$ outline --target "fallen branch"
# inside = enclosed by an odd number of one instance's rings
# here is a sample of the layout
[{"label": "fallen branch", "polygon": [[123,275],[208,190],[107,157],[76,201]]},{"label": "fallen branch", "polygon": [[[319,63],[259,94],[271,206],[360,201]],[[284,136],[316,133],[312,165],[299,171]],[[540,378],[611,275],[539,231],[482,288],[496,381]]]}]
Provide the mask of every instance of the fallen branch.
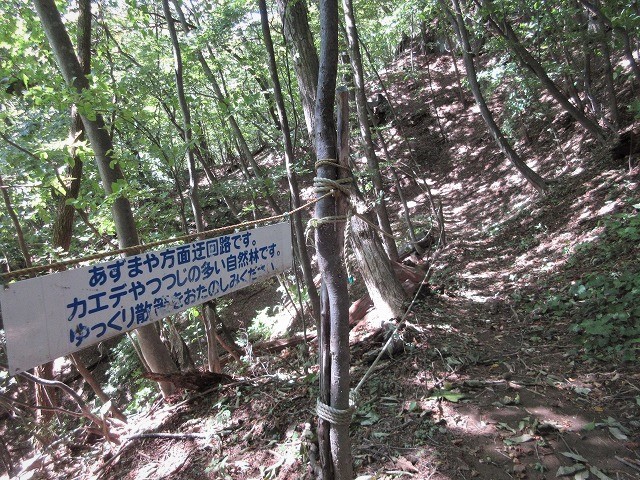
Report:
[{"label": "fallen branch", "polygon": [[81,410],[84,417],[98,425],[100,430],[108,441],[112,441],[107,422],[101,419],[92,412],[81,397],[70,387],[62,382],[54,380],[48,380],[37,377],[27,372],[21,372],[19,375],[37,384],[48,387],[52,387],[61,389],[74,399]]},{"label": "fallen branch", "polygon": [[633,460],[629,459],[626,459],[615,455],[615,459],[624,464],[635,470],[640,471],[640,466],[636,464]]},{"label": "fallen branch", "polygon": [[214,438],[217,435],[213,434],[183,433],[176,433],[151,432],[145,433],[131,435],[126,437],[126,440],[129,441],[139,439],[157,438],[166,439],[185,440],[208,439]]}]

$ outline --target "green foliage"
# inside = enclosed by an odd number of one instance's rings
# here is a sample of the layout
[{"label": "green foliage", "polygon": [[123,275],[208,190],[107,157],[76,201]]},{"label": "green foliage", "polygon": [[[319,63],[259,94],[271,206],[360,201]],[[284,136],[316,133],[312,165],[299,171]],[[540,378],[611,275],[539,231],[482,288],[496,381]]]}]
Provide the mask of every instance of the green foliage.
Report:
[{"label": "green foliage", "polygon": [[248,329],[249,339],[252,342],[269,339],[278,320],[277,315],[279,307],[275,306],[276,307],[267,307],[257,312],[256,316],[252,319],[251,324]]},{"label": "green foliage", "polygon": [[110,352],[111,361],[107,374],[108,378],[107,385],[103,390],[110,396],[124,397],[128,403],[124,413],[128,414],[133,414],[143,410],[158,393],[157,387],[155,383],[142,377],[142,368],[140,362],[133,346],[129,338],[125,336]]},{"label": "green foliage", "polygon": [[633,115],[636,119],[640,119],[640,99],[636,98],[631,101],[631,102],[629,106],[629,110]]},{"label": "green foliage", "polygon": [[[587,355],[600,359],[618,358],[635,361],[639,358],[640,349],[640,271],[635,260],[634,251],[640,238],[640,215],[637,210],[640,206],[635,204],[636,211],[613,215],[604,222],[605,229],[599,242],[581,247],[570,263],[574,265],[589,261],[592,265],[601,264],[608,267],[614,258],[616,265],[609,269],[587,273],[573,283],[562,293],[550,296],[535,308],[539,313],[564,318],[572,318],[571,330],[577,334]],[[628,253],[630,261],[624,261]]]}]

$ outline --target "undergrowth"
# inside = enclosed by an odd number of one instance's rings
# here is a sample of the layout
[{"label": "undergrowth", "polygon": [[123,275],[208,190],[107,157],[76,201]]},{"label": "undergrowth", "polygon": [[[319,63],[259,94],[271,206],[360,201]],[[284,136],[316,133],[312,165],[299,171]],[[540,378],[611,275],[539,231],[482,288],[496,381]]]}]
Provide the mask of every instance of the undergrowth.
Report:
[{"label": "undergrowth", "polygon": [[640,270],[637,261],[637,246],[640,239],[640,203],[628,208],[626,212],[612,215],[603,221],[604,230],[597,241],[580,246],[567,264],[568,269],[587,265],[593,267],[561,292],[547,297],[535,306],[536,313],[561,318],[570,318],[571,330],[576,333],[586,356],[593,359],[606,360],[638,361],[640,357]]}]

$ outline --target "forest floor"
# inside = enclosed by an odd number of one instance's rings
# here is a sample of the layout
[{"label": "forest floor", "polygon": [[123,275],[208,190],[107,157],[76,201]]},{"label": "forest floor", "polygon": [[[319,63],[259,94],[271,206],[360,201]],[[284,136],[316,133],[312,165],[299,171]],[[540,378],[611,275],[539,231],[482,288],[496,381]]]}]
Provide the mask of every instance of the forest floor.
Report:
[{"label": "forest floor", "polygon": [[[615,161],[579,133],[577,127],[560,114],[550,129],[530,118],[516,146],[531,167],[553,182],[548,194],[540,197],[513,169],[495,147],[471,99],[459,102],[451,59],[447,56],[415,56],[413,70],[408,58],[402,58],[391,72],[385,74],[400,120],[386,129],[391,153],[408,167],[412,161],[394,132],[401,129],[411,140],[416,163],[435,197],[442,202],[447,229],[447,245],[439,252],[413,261],[433,270],[426,294],[421,295],[399,333],[406,348],[378,364],[362,389],[351,429],[355,473],[363,479],[557,479],[640,479],[640,371],[637,363],[587,352],[575,327],[579,310],[557,306],[589,272],[610,272],[621,266],[637,272],[637,240],[606,245],[603,239],[609,226],[625,212],[637,215],[639,175],[638,157]],[[128,427],[119,427],[121,444],[100,441],[88,446],[85,437],[72,438],[20,478],[182,479],[309,479],[309,424],[314,424],[317,378],[312,367],[307,375],[300,346],[269,356],[254,357],[251,368],[233,374],[246,379],[203,394],[185,394],[181,403],[156,403],[153,409],[130,419]],[[378,337],[366,335],[366,324],[352,341],[353,386],[361,379],[381,345]],[[426,226],[430,207],[423,187],[406,178],[411,213],[418,226]],[[254,307],[243,295],[273,296],[273,290],[267,284],[238,294],[234,305]],[[392,208],[401,219],[398,197],[391,192]],[[500,99],[498,94],[492,106],[498,112]],[[395,230],[407,232],[400,219]]]}]

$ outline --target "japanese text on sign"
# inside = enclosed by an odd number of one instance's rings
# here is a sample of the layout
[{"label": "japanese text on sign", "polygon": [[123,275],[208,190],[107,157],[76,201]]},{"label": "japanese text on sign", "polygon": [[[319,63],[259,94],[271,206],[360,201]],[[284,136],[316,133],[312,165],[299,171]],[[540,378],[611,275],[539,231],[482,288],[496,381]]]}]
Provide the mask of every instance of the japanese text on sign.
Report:
[{"label": "japanese text on sign", "polygon": [[[199,241],[154,252],[150,252],[19,282],[9,285],[0,296],[7,339],[9,367],[12,374],[56,358],[231,292],[290,268],[292,261],[290,227],[287,222]],[[41,348],[33,348],[36,338]]]}]

